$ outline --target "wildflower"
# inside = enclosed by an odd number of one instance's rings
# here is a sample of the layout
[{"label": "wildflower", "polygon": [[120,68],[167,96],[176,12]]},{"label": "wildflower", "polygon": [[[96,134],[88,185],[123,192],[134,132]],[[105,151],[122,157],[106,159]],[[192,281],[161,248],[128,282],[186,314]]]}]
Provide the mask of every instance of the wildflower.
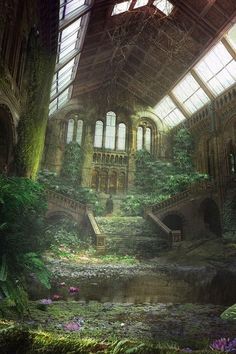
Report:
[{"label": "wildflower", "polygon": [[212,344],[210,346],[211,349],[214,350],[224,352],[233,353],[231,352],[236,352],[236,338],[230,340],[230,338],[219,338],[221,339],[214,340]]},{"label": "wildflower", "polygon": [[181,349],[181,352],[190,353],[193,351],[192,349],[187,347],[188,348],[185,348]]},{"label": "wildflower", "polygon": [[52,300],[48,298],[49,299],[43,299],[39,300],[39,303],[43,305],[51,305],[52,304]]},{"label": "wildflower", "polygon": [[53,301],[57,301],[61,299],[61,296],[57,294],[54,294],[52,297],[52,299]]},{"label": "wildflower", "polygon": [[72,294],[78,293],[80,289],[77,287],[69,287],[69,293]]},{"label": "wildflower", "polygon": [[66,283],[64,282],[62,282],[58,284],[62,287],[65,287],[66,285]]},{"label": "wildflower", "polygon": [[81,327],[79,323],[77,322],[67,322],[69,323],[65,323],[63,326],[64,329],[68,331],[79,331]]}]

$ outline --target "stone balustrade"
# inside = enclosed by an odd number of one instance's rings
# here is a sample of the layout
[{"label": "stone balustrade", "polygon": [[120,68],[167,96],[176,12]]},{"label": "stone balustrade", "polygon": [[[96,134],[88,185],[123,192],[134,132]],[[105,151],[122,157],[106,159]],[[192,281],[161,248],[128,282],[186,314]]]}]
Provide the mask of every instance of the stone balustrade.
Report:
[{"label": "stone balustrade", "polygon": [[46,194],[48,201],[59,206],[71,211],[75,213],[85,213],[88,207],[84,204],[83,204],[64,195],[53,191],[51,190],[46,190]]},{"label": "stone balustrade", "polygon": [[189,188],[182,192],[178,193],[175,195],[165,200],[164,200],[157,204],[150,206],[148,209],[155,213],[159,212],[183,202],[188,199],[195,196],[206,192],[207,191],[212,191],[216,188],[215,183],[216,182],[206,181],[202,181],[193,184],[189,186]]},{"label": "stone balustrade", "polygon": [[121,153],[123,152],[117,153],[118,152],[113,152],[96,151],[93,155],[93,163],[98,165],[100,164],[104,165],[105,164],[115,166],[113,165],[126,166],[128,163],[128,157],[126,152]]}]

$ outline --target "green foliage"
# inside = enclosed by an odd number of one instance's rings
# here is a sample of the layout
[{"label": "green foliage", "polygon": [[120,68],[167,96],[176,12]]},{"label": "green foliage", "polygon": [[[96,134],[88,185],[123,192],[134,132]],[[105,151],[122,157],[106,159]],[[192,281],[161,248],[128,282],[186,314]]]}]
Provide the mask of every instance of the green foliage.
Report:
[{"label": "green foliage", "polygon": [[82,150],[79,144],[75,142],[70,142],[70,143],[66,145],[63,163],[61,177],[65,179],[72,186],[76,186],[80,185],[81,181],[82,160],[83,158]]},{"label": "green foliage", "polygon": [[[76,354],[89,354],[91,353],[104,354],[178,354],[182,351],[177,344],[168,342],[157,343],[126,339],[109,341],[103,341],[96,339],[80,337],[79,336],[75,337],[69,334],[61,335],[53,333],[40,331],[31,331],[26,328],[23,328],[19,326],[12,326],[0,330],[0,345],[1,353],[7,353],[30,354],[38,353],[57,354],[71,353]],[[200,354],[210,354],[215,352],[208,348],[196,351]]]},{"label": "green foliage", "polygon": [[228,241],[232,242],[236,242],[236,216],[235,218],[236,212],[236,190],[234,189],[230,189],[226,199],[224,203],[223,221],[224,233],[224,238]]},{"label": "green foliage", "polygon": [[91,241],[89,237],[81,232],[78,227],[78,224],[69,219],[61,219],[56,221],[56,223],[48,224],[46,233],[47,237],[50,241],[50,247],[54,254],[58,256],[70,257],[70,254],[89,248],[91,244]]},{"label": "green foliage", "polygon": [[186,190],[191,184],[207,178],[207,176],[194,171],[192,156],[194,145],[191,135],[186,129],[179,129],[173,139],[173,161],[162,160],[158,160],[147,151],[143,150],[137,151],[136,156],[135,188],[133,195],[129,195],[124,199],[122,207],[123,212],[127,215],[141,215],[146,206],[157,203],[179,192]]},{"label": "green foliage", "polygon": [[0,290],[2,296],[12,301],[18,312],[23,312],[26,308],[27,298],[25,290],[25,283],[24,278],[27,273],[34,273],[43,284],[49,286],[46,270],[41,259],[35,252],[43,250],[46,244],[44,240],[44,216],[46,208],[43,189],[41,185],[31,180],[17,177],[11,178],[0,176],[0,226],[0,257],[1,261],[0,282]]},{"label": "green foliage", "polygon": [[220,317],[224,320],[232,320],[236,321],[236,304],[234,304],[223,312]]},{"label": "green foliage", "polygon": [[54,172],[46,171],[48,170],[42,170],[38,176],[38,180],[44,187],[54,191],[60,193],[77,201],[83,204],[91,205],[92,208],[96,215],[102,215],[104,212],[104,207],[100,204],[97,193],[93,190],[89,188],[82,187],[77,184],[74,184],[69,181],[61,176],[57,176]]}]

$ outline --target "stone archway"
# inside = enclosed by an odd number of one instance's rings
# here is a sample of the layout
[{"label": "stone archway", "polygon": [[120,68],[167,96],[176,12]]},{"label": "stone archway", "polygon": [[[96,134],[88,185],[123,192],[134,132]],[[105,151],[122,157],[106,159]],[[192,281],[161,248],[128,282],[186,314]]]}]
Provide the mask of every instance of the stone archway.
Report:
[{"label": "stone archway", "polygon": [[0,105],[0,172],[3,172],[8,173],[10,168],[10,165],[12,161],[13,157],[14,133],[14,129],[13,120],[12,116],[8,108],[4,105]]},{"label": "stone archway", "polygon": [[218,237],[222,237],[222,232],[221,221],[220,212],[218,206],[214,200],[210,198],[207,198],[201,203],[200,208],[200,212],[202,216],[204,225],[205,225],[206,234],[212,234]]},{"label": "stone archway", "polygon": [[173,213],[166,215],[162,220],[162,222],[172,230],[180,230],[181,232],[181,238],[183,241],[184,235],[184,231],[183,233],[184,227],[184,223],[183,218],[179,215],[177,213],[173,212]]}]

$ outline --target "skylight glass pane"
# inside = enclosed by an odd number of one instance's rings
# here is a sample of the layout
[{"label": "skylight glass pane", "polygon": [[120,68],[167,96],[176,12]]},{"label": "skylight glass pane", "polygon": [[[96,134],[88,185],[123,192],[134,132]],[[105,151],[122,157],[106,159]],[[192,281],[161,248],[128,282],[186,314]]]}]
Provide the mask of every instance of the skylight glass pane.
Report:
[{"label": "skylight glass pane", "polygon": [[73,33],[77,31],[80,27],[81,23],[81,18],[80,18],[74,22],[63,30],[62,33],[62,40],[66,39],[64,38],[68,36],[69,36]]},{"label": "skylight glass pane", "polygon": [[174,6],[167,0],[155,0],[153,3],[153,5],[166,15],[169,16],[172,11]]},{"label": "skylight glass pane", "polygon": [[132,0],[128,0],[130,1],[126,1],[119,3],[117,3],[114,7],[112,12],[112,16],[115,15],[117,15],[125,12],[128,11]]},{"label": "skylight glass pane", "polygon": [[156,114],[162,119],[164,119],[170,112],[176,108],[176,107],[174,103],[170,98],[169,96],[165,96],[164,99],[163,98],[157,106],[156,104],[155,110]]},{"label": "skylight glass pane", "polygon": [[188,112],[192,114],[202,107],[207,103],[211,100],[210,99],[203,90],[198,83],[190,73],[185,76],[185,77],[180,83],[176,85],[174,89],[172,91],[175,96],[179,102],[183,105]]},{"label": "skylight glass pane", "polygon": [[65,14],[65,16],[67,16],[80,7],[85,4],[85,0],[73,0],[69,1],[66,5]]},{"label": "skylight glass pane", "polygon": [[219,95],[221,93],[236,82],[235,71],[235,61],[224,46],[222,42],[220,42],[196,65],[195,69],[200,77],[209,88],[215,95]]},{"label": "skylight glass pane", "polygon": [[169,96],[165,96],[156,106],[154,109],[159,118],[163,120],[164,123],[171,127],[172,127],[178,124],[182,121],[186,119],[186,118],[173,102]]},{"label": "skylight glass pane", "polygon": [[235,50],[236,48],[236,23],[229,31],[227,35],[227,38],[232,46],[233,46]]},{"label": "skylight glass pane", "polygon": [[135,6],[134,4],[134,9],[144,6],[146,6],[148,4],[149,0],[137,0]]}]

